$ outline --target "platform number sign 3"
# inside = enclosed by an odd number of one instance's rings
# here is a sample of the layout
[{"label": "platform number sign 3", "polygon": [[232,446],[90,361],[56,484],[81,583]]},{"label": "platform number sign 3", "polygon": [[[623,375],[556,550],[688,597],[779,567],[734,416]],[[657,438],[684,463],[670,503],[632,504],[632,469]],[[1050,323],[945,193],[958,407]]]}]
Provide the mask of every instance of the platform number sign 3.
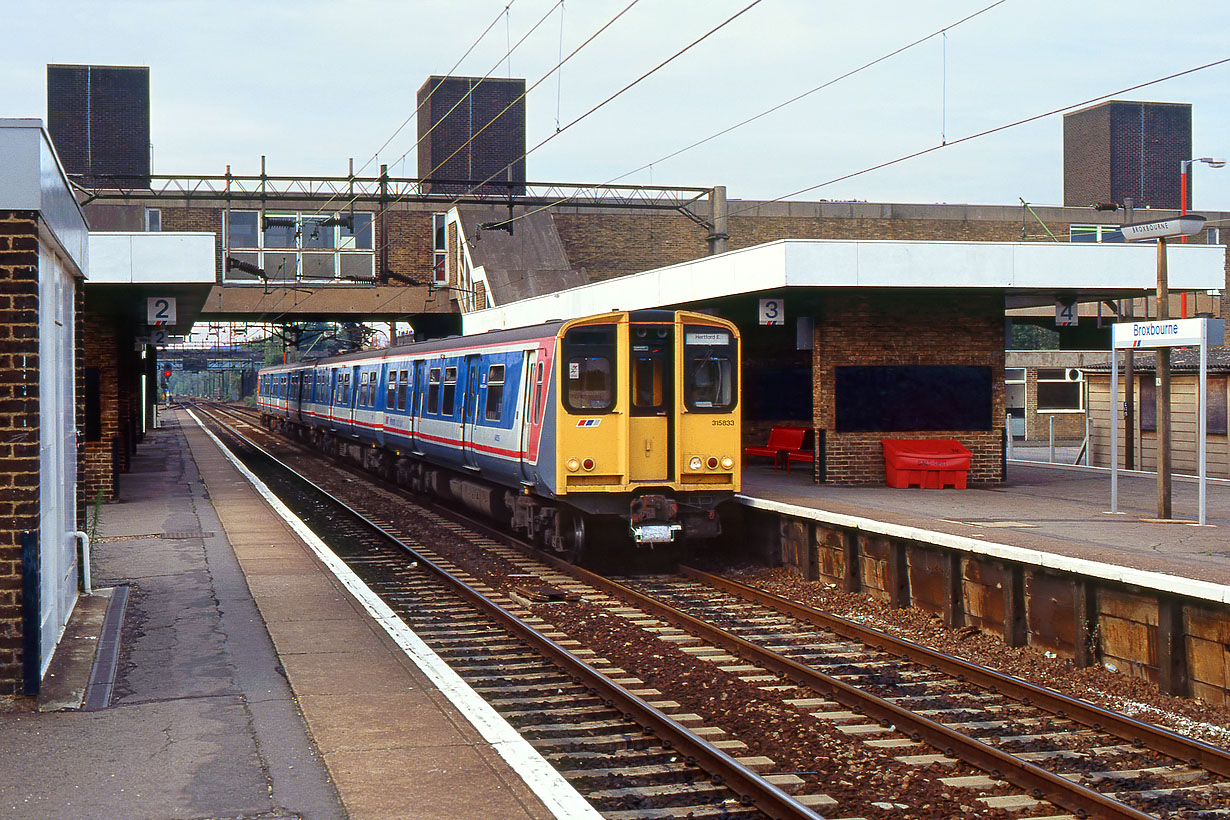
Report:
[{"label": "platform number sign 3", "polygon": [[764,298],[759,300],[759,325],[782,325],[784,320],[784,300],[777,298]]},{"label": "platform number sign 3", "polygon": [[172,297],[149,297],[147,303],[147,324],[153,326],[161,326],[172,325],[176,323],[176,299]]},{"label": "platform number sign 3", "polygon": [[1077,305],[1075,301],[1068,302],[1056,301],[1056,306],[1055,323],[1056,327],[1074,327],[1078,326],[1078,318]]}]

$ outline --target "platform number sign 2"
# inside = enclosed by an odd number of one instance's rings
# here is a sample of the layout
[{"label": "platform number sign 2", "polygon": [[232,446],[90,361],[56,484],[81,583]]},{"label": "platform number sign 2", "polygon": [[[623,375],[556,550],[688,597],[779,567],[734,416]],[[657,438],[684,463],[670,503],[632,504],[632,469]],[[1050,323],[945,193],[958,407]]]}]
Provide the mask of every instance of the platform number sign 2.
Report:
[{"label": "platform number sign 2", "polygon": [[172,297],[149,297],[147,303],[147,324],[151,326],[161,326],[172,325],[176,323],[176,299]]},{"label": "platform number sign 2", "polygon": [[782,325],[784,321],[784,300],[777,298],[763,298],[759,300],[759,325]]},{"label": "platform number sign 2", "polygon": [[1055,323],[1056,327],[1074,327],[1078,326],[1078,318],[1077,305],[1075,301],[1068,302],[1056,301],[1056,306]]}]

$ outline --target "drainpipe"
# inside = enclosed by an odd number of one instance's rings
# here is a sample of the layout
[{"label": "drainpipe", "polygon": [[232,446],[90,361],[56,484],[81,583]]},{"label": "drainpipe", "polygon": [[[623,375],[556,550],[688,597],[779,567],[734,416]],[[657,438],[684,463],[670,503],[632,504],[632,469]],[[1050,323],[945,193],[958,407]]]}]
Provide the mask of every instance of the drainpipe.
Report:
[{"label": "drainpipe", "polygon": [[88,596],[92,594],[90,559],[90,539],[88,534],[83,531],[75,531],[70,534],[81,542],[81,560],[83,587],[83,593]]}]

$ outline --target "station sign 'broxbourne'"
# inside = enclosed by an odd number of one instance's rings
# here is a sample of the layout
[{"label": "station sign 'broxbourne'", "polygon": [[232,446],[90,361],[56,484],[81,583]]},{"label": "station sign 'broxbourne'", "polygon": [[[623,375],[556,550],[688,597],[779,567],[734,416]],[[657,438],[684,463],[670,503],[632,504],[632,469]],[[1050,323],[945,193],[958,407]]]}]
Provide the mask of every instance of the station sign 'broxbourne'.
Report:
[{"label": "station sign 'broxbourne'", "polygon": [[1205,216],[1185,215],[1175,218],[1124,225],[1119,228],[1127,241],[1164,238],[1175,236],[1192,235],[1199,232],[1204,226],[1206,221]]},{"label": "station sign 'broxbourne'", "polygon": [[1118,323],[1112,326],[1112,343],[1114,348],[1140,348],[1186,346],[1197,346],[1203,343],[1217,345],[1223,344],[1225,321],[1196,318],[1127,323]]}]

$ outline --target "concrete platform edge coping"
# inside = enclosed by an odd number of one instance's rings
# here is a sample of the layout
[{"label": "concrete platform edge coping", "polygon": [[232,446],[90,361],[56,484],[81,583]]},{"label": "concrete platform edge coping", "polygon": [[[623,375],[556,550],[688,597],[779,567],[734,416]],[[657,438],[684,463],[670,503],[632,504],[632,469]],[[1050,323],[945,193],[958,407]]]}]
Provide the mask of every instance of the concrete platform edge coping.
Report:
[{"label": "concrete platform edge coping", "polygon": [[961,551],[1119,583],[1127,584],[1199,600],[1223,604],[1230,603],[1230,586],[1149,571],[1123,567],[1091,560],[1055,554],[1021,547],[839,513],[783,502],[736,494],[735,501],[745,506],[878,535],[911,540]]}]

